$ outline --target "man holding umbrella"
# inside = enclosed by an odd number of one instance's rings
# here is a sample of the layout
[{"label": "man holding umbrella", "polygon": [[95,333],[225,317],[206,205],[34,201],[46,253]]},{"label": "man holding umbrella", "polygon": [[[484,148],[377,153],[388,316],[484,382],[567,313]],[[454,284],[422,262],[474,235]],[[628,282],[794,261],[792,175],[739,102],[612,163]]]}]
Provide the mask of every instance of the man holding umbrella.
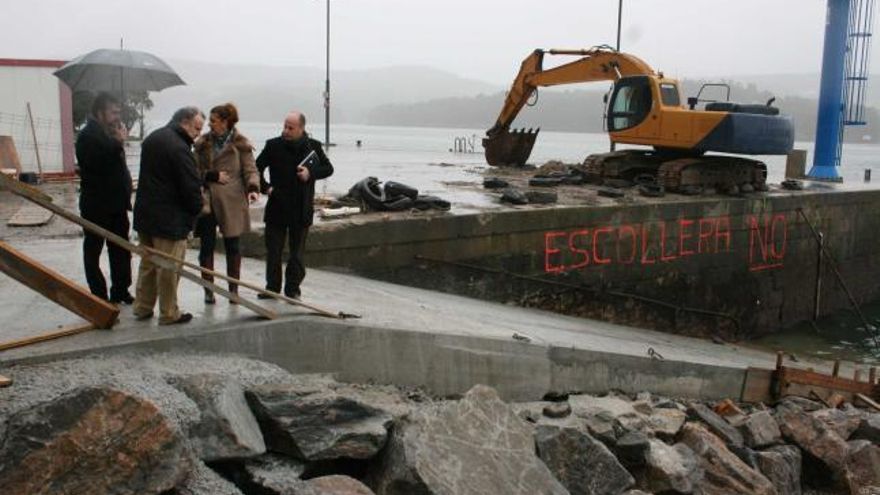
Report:
[{"label": "man holding umbrella", "polygon": [[[128,240],[130,226],[128,212],[131,208],[132,180],[127,164],[123,144],[127,134],[125,127],[121,120],[121,105],[117,99],[106,93],[100,93],[94,101],[86,124],[76,140],[76,153],[81,183],[79,207],[82,217]],[[109,297],[105,278],[98,263],[104,244],[104,238],[85,230],[83,246],[83,256],[86,279],[91,292],[96,296],[114,303],[130,304],[134,301],[129,291],[131,283],[131,254],[126,250],[112,243],[108,243],[111,285]]]}]

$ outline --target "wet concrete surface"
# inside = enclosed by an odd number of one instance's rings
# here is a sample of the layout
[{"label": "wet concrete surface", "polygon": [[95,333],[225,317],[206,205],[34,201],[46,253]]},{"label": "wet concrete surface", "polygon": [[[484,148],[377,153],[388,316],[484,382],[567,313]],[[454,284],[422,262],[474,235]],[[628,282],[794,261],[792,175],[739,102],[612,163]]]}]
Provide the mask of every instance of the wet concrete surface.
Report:
[{"label": "wet concrete surface", "polygon": [[[531,309],[515,307],[381,282],[350,275],[311,269],[303,286],[303,300],[331,310],[362,315],[361,319],[347,320],[344,325],[510,340],[526,340],[535,345],[587,349],[649,359],[650,348],[665,360],[682,361],[737,368],[773,365],[774,357],[771,353],[748,349],[733,345],[720,345],[708,341],[560,315]],[[246,309],[219,298],[216,305],[206,306],[202,301],[202,289],[194,284],[182,279],[179,291],[180,309],[194,313],[195,319],[187,325],[158,326],[156,319],[144,322],[135,321],[129,306],[122,306],[119,324],[111,331],[97,331],[0,353],[0,362],[65,352],[75,349],[97,349],[122,343],[145,341],[238,327],[259,326],[262,322]],[[4,341],[36,335],[64,325],[81,323],[79,318],[10,279],[4,277],[0,284],[0,338]],[[71,239],[57,239],[37,242],[16,242],[13,246],[75,281],[82,283],[84,279],[79,256],[80,241]],[[291,322],[306,321],[335,324],[340,322],[311,314],[306,310],[275,301],[260,301],[278,312],[280,320]],[[263,261],[245,258],[242,269],[242,278],[259,284],[264,272]],[[252,292],[243,289],[243,295],[256,300]],[[196,251],[187,252],[187,259],[195,260]],[[224,266],[222,256],[216,266]]]}]

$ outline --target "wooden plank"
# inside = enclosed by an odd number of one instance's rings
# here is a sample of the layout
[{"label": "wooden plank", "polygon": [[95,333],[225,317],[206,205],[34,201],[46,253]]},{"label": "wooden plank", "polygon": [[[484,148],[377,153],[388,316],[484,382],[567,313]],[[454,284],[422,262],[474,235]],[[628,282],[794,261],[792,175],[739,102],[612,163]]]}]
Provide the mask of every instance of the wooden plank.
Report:
[{"label": "wooden plank", "polygon": [[13,382],[12,379],[2,375],[0,375],[0,388],[11,386]]},{"label": "wooden plank", "polygon": [[856,394],[856,398],[864,403],[869,406],[880,412],[880,404],[868,397],[863,394],[858,393],[860,394]]},{"label": "wooden plank", "polygon": [[[303,307],[323,316],[334,318],[345,318],[339,313],[334,313],[310,304],[297,300],[276,292],[267,290],[260,286],[252,283],[231,277],[226,274],[205,268],[193,263],[186,261],[182,261],[183,265],[219,279],[234,283],[246,288],[253,290],[258,293],[265,294],[293,305]],[[151,254],[163,254],[154,249],[150,248],[143,248]],[[350,317],[357,315],[348,315]]]},{"label": "wooden plank", "polygon": [[99,328],[110,329],[117,319],[119,312],[117,307],[91,294],[90,292],[36,261],[17,251],[4,242],[0,241],[0,270],[4,273],[56,303],[83,318]]},{"label": "wooden plank", "polygon": [[49,332],[36,336],[0,343],[0,352],[25,346],[78,334],[93,330],[96,328],[92,323],[75,325],[64,327],[59,330]]},{"label": "wooden plank", "polygon": [[785,367],[783,365],[778,372],[783,395],[788,384],[796,384],[812,386],[833,390],[840,392],[861,393],[870,396],[875,394],[874,385],[868,383],[856,381],[844,378],[831,376],[809,371]]},{"label": "wooden plank", "polygon": [[746,371],[746,375],[741,396],[741,401],[752,403],[768,403],[772,402],[773,398],[771,391],[771,386],[773,378],[773,371],[768,369],[748,367]]},{"label": "wooden plank", "polygon": [[273,319],[277,317],[276,313],[260,305],[234,294],[183,269],[180,264],[181,260],[177,260],[166,253],[155,251],[150,252],[107,230],[71,212],[52,203],[52,199],[37,189],[0,174],[0,186],[82,227],[88,231],[100,236],[113,243],[152,262],[160,268],[173,271],[188,280],[212,291],[221,296],[231,300],[267,319]]},{"label": "wooden plank", "polygon": [[7,226],[19,226],[23,227],[38,226],[44,225],[48,223],[55,214],[43,208],[41,208],[30,204],[26,204],[17,210],[15,214],[7,221]]}]

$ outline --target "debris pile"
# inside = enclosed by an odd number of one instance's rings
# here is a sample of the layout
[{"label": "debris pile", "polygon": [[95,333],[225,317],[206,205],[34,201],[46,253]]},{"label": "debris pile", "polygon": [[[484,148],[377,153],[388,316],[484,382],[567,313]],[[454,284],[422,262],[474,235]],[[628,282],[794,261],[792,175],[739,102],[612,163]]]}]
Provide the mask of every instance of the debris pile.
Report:
[{"label": "debris pile", "polygon": [[17,378],[14,386],[0,390],[0,484],[6,493],[141,493],[189,495],[295,494],[514,494],[752,493],[757,494],[872,493],[880,484],[880,413],[859,409],[846,402],[836,409],[807,399],[788,397],[771,407],[759,404],[684,402],[646,393],[597,395],[554,393],[539,402],[506,404],[490,387],[478,386],[452,401],[392,387],[343,384],[323,375],[292,375],[268,363],[238,357],[195,354],[155,354],[88,358],[0,370]]}]

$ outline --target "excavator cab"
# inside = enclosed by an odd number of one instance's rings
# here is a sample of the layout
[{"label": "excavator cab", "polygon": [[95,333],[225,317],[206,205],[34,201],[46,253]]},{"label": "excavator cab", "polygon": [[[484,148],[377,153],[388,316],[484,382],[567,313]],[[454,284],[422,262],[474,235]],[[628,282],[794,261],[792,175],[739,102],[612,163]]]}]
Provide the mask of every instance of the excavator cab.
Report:
[{"label": "excavator cab", "polygon": [[632,76],[619,79],[614,86],[611,97],[608,103],[606,122],[607,130],[613,132],[625,131],[640,124],[647,118],[651,111],[654,99],[652,93],[652,80],[647,76]]}]

